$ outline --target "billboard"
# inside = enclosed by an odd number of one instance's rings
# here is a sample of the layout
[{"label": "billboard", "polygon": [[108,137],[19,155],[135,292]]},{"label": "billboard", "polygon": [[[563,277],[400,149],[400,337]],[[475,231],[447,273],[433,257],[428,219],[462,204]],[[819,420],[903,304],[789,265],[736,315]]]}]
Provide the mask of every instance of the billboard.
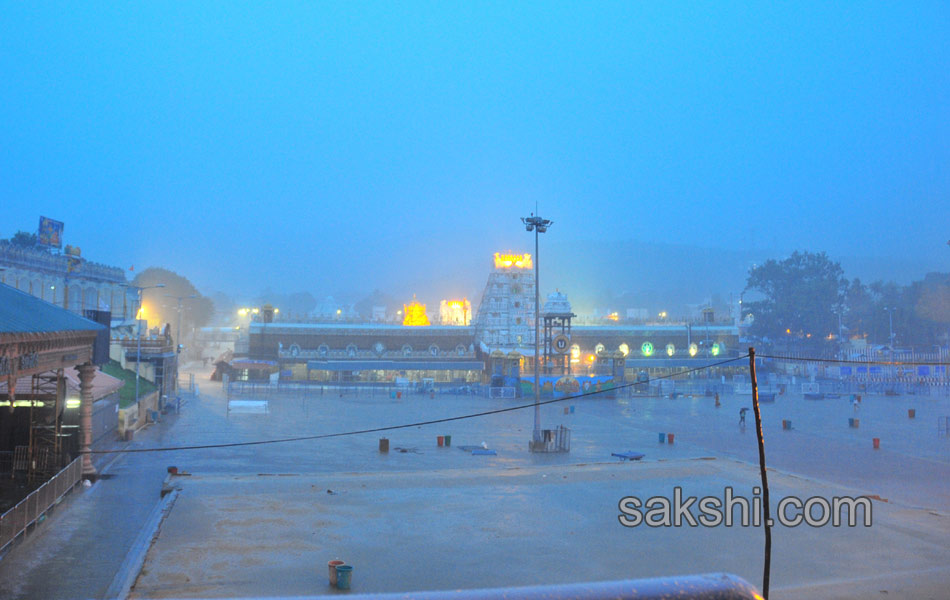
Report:
[{"label": "billboard", "polygon": [[39,222],[39,227],[37,239],[39,245],[62,248],[62,236],[64,224],[62,222],[54,220],[41,216]]}]

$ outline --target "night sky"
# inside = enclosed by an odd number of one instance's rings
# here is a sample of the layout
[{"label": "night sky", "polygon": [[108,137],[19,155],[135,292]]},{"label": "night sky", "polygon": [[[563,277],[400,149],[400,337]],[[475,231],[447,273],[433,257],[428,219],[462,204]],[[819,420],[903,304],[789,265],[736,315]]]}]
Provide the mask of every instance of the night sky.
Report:
[{"label": "night sky", "polygon": [[[35,228],[40,214],[65,222],[65,242],[81,246],[85,258],[124,267],[164,266],[190,278],[205,292],[256,293],[265,288],[326,294],[364,293],[378,287],[400,296],[416,291],[442,297],[480,292],[494,251],[534,249],[518,218],[538,208],[556,224],[541,242],[552,249],[548,264],[542,247],[542,288],[608,285],[610,247],[662,243],[764,259],[799,249],[912,265],[900,271],[910,279],[950,267],[950,6],[942,3],[565,3],[143,3],[6,3],[0,9],[0,237]],[[669,271],[681,277],[690,260],[670,258]],[[734,279],[741,283],[749,261],[737,260]],[[638,285],[630,263],[626,288]]]}]

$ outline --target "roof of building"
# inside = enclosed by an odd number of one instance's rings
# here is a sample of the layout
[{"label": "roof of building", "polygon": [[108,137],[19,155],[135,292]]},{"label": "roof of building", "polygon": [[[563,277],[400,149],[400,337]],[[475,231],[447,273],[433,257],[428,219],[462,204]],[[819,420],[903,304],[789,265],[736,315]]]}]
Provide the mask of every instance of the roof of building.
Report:
[{"label": "roof of building", "polygon": [[5,284],[0,284],[0,333],[45,333],[75,331],[95,331],[105,328],[99,324],[60,307]]},{"label": "roof of building", "polygon": [[356,333],[369,332],[406,333],[423,335],[427,332],[433,332],[441,334],[451,333],[472,335],[475,329],[471,326],[445,326],[441,325],[419,326],[406,326],[399,324],[362,323],[308,323],[278,322],[270,323],[252,322],[249,327],[250,333],[258,333],[296,330],[330,332],[349,332]]},{"label": "roof of building", "polygon": [[[92,384],[92,397],[94,401],[105,397],[123,387],[123,381],[96,369]],[[64,369],[64,376],[69,396],[79,396],[80,386],[78,374],[72,369]],[[15,392],[19,397],[27,396],[32,393],[32,377],[21,377],[16,380]],[[7,384],[5,379],[0,381],[0,397],[7,394]]]}]

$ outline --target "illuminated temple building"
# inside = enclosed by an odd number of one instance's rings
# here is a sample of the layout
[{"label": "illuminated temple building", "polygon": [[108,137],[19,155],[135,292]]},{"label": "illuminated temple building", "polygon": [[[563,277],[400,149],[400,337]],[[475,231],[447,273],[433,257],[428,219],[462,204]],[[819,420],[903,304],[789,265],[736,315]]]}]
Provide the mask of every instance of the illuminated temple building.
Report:
[{"label": "illuminated temple building", "polygon": [[[467,299],[442,301],[439,308],[438,325],[431,325],[425,305],[415,301],[404,306],[403,324],[361,323],[334,323],[252,322],[248,330],[248,355],[236,357],[232,377],[237,380],[263,380],[277,376],[280,381],[305,381],[329,383],[389,383],[430,379],[437,383],[478,383],[492,385],[503,359],[506,377],[516,372],[516,377],[533,372],[535,278],[531,254],[495,254],[481,299],[474,311]],[[549,356],[547,373],[565,370],[551,367],[555,362],[566,367],[577,377],[605,375],[633,380],[642,371],[657,375],[702,366],[738,355],[738,331],[734,325],[708,323],[647,325],[616,322],[601,326],[575,325],[556,331],[545,347],[566,333],[568,339],[556,343],[566,358]],[[571,311],[567,296],[558,292],[546,297],[549,305],[563,305],[565,315]],[[254,370],[237,366],[253,364]]]},{"label": "illuminated temple building", "polygon": [[481,350],[489,354],[493,351],[510,352],[517,349],[522,355],[533,355],[535,333],[534,324],[535,278],[531,254],[516,255],[496,253],[474,324],[476,336]]}]

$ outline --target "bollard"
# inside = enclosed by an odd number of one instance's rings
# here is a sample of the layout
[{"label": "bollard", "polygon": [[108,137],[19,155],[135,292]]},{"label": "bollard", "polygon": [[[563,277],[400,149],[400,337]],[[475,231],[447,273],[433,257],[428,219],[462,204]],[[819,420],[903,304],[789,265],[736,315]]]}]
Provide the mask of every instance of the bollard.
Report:
[{"label": "bollard", "polygon": [[444,436],[440,435],[438,436],[437,437],[437,446],[439,447],[443,447],[444,445]]},{"label": "bollard", "polygon": [[854,428],[854,423],[855,419],[853,418],[849,418],[848,421],[849,428]]},{"label": "bollard", "polygon": [[858,418],[854,418],[853,423],[853,427],[855,428],[859,428],[859,425],[860,421]]},{"label": "bollard", "polygon": [[389,442],[388,438],[379,438],[379,453],[389,453]]},{"label": "bollard", "polygon": [[873,441],[873,447],[875,450],[880,449],[880,439],[878,438],[873,438],[872,443]]},{"label": "bollard", "polygon": [[574,414],[575,410],[575,406],[573,405],[572,405],[568,408],[570,408],[570,414]]},{"label": "bollard", "polygon": [[668,437],[668,444],[672,445],[674,442],[674,435],[673,433],[669,433],[667,437]]},{"label": "bollard", "polygon": [[659,433],[659,442],[660,444],[664,444],[666,440],[666,434],[664,433]]},{"label": "bollard", "polygon": [[569,409],[568,407],[564,407],[563,410],[563,414],[567,415],[568,413],[569,415]]},{"label": "bollard", "polygon": [[914,410],[916,409],[908,409],[908,418],[913,419],[915,418],[916,411]]},{"label": "bollard", "polygon": [[450,447],[451,446],[451,442],[452,436],[450,435],[445,435],[444,438],[444,442],[446,447]]}]

